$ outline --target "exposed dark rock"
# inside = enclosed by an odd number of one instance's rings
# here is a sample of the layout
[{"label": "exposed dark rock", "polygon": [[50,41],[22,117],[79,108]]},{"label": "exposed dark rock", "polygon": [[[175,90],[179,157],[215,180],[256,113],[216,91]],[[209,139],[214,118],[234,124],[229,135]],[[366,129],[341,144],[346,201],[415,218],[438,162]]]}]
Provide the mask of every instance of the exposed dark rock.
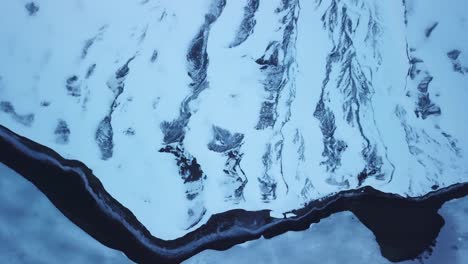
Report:
[{"label": "exposed dark rock", "polygon": [[100,150],[102,160],[106,160],[112,157],[113,155],[113,149],[114,145],[113,140],[113,131],[111,123],[111,118],[107,115],[99,124],[95,134],[95,140]]},{"label": "exposed dark rock", "polygon": [[131,127],[127,128],[124,132],[124,134],[128,136],[132,136],[135,135],[135,130],[132,128]]},{"label": "exposed dark rock", "polygon": [[[264,53],[260,58],[256,60],[256,63],[263,66],[278,66],[279,64],[279,60],[278,56],[279,56],[280,43],[276,41],[271,41],[268,45]],[[264,67],[260,69],[266,69],[266,67]]]},{"label": "exposed dark rock", "polygon": [[160,126],[162,131],[164,135],[164,139],[163,140],[165,144],[169,144],[177,142],[182,142],[185,136],[185,128],[189,120],[185,119],[179,119],[171,122],[166,121],[162,122]]},{"label": "exposed dark rock", "polygon": [[232,133],[225,129],[213,125],[213,139],[208,145],[208,149],[215,152],[222,153],[227,158],[224,167],[223,171],[226,177],[224,185],[228,186],[233,192],[226,194],[225,198],[228,200],[234,200],[234,202],[239,202],[243,197],[243,190],[248,181],[240,165],[243,154],[240,152],[240,148],[243,142],[244,135],[239,133]]},{"label": "exposed dark rock", "polygon": [[26,4],[25,3],[25,8],[27,11],[29,16],[34,16],[39,10],[40,9],[38,5],[34,2],[30,2]]},{"label": "exposed dark rock", "polygon": [[86,40],[82,49],[81,55],[81,59],[85,59],[87,56],[91,47],[95,44],[95,42],[101,39],[107,27],[107,25],[103,25],[105,26],[100,27],[98,33],[94,36]]},{"label": "exposed dark rock", "polygon": [[22,115],[17,113],[14,108],[13,104],[7,101],[0,101],[0,111],[10,115],[15,121],[23,125],[27,126],[31,126],[34,120],[35,115],[31,113],[32,114],[26,114]]},{"label": "exposed dark rock", "polygon": [[[186,55],[187,65],[187,73],[191,80],[190,86],[191,92],[182,102],[180,107],[179,116],[175,119],[171,121],[165,121],[161,123],[160,127],[164,135],[164,147],[160,149],[160,152],[170,153],[175,156],[176,162],[179,168],[179,173],[186,185],[186,196],[188,200],[195,201],[203,190],[203,180],[207,177],[203,172],[195,157],[186,151],[183,143],[186,127],[192,114],[190,107],[190,102],[198,98],[201,92],[207,88],[209,84],[207,78],[207,70],[209,63],[209,57],[207,51],[207,45],[209,33],[212,25],[221,14],[226,4],[226,0],[213,0],[205,17],[205,21],[191,42]],[[195,225],[199,221],[201,216],[195,214],[201,214],[205,211],[204,206],[194,205],[195,209],[191,208],[194,213],[188,216],[191,222],[188,227]],[[157,56],[157,52],[152,54]]]},{"label": "exposed dark rock", "polygon": [[404,9],[404,22],[407,27],[408,21],[408,13],[407,0],[402,0],[402,2]]},{"label": "exposed dark rock", "polygon": [[273,152],[271,144],[268,144],[265,152],[262,158],[263,167],[265,168],[264,174],[260,177],[258,179],[260,185],[261,197],[262,201],[267,202],[274,200],[276,200],[277,196],[277,186],[278,182],[276,178],[269,176],[268,172],[272,166],[274,158],[272,156]]},{"label": "exposed dark rock", "polygon": [[[191,42],[187,51],[186,57],[187,65],[187,73],[191,80],[190,87],[192,92],[184,98],[180,106],[179,116],[175,119],[171,121],[165,121],[161,123],[160,127],[164,135],[164,147],[160,149],[160,152],[171,153],[175,158],[179,171],[180,176],[184,180],[186,197],[191,203],[189,212],[187,216],[189,223],[187,228],[191,228],[199,222],[206,211],[201,194],[204,188],[204,179],[207,177],[202,170],[195,157],[185,150],[183,143],[186,127],[192,114],[190,107],[190,102],[198,98],[201,92],[205,90],[209,85],[207,78],[207,71],[209,63],[209,57],[207,51],[207,44],[211,26],[221,14],[226,3],[226,0],[212,0],[211,4],[208,11],[205,15],[205,21]],[[152,53],[156,61],[157,53]]]},{"label": "exposed dark rock", "polygon": [[180,174],[185,182],[191,182],[196,181],[202,178],[203,172],[200,167],[200,166],[197,162],[196,158],[191,157],[189,158],[184,156],[181,149],[177,147],[173,148],[172,146],[167,146],[159,150],[161,152],[165,152],[174,154],[177,158],[177,164],[180,170]]},{"label": "exposed dark rock", "polygon": [[213,139],[208,145],[208,149],[212,150],[213,151],[222,153],[232,149],[240,147],[244,137],[244,135],[239,133],[232,133],[225,129],[215,126],[213,126]]},{"label": "exposed dark rock", "polygon": [[191,85],[195,91],[197,91],[196,95],[208,85],[205,82],[206,76],[206,72],[208,65],[209,61],[207,51],[206,53],[206,48],[209,30],[209,26],[204,26],[199,32],[193,40],[188,53],[186,57],[187,59],[188,70],[188,74],[193,81]]},{"label": "exposed dark rock", "polygon": [[86,79],[90,78],[93,74],[95,70],[97,65],[94,63],[95,64],[91,64],[88,68],[85,76]]},{"label": "exposed dark rock", "polygon": [[423,119],[425,119],[431,115],[440,115],[441,111],[440,107],[431,102],[430,97],[429,99],[429,93],[419,94],[417,108],[415,112],[418,118],[419,116]]},{"label": "exposed dark rock", "polygon": [[129,72],[129,63],[136,57],[130,57],[132,58],[128,59],[126,63],[116,71],[115,76],[116,79],[121,79],[125,77]]},{"label": "exposed dark rock", "polygon": [[256,129],[262,130],[263,129],[274,126],[276,120],[275,105],[276,107],[275,102],[265,101],[264,101],[261,106],[260,112],[259,115],[259,120],[256,126]]},{"label": "exposed dark rock", "polygon": [[100,122],[95,133],[95,140],[100,150],[101,154],[101,159],[106,160],[113,156],[113,149],[114,145],[113,136],[113,128],[111,123],[112,119],[112,115],[114,111],[118,105],[118,99],[124,90],[125,84],[124,85],[125,78],[129,72],[129,63],[136,57],[132,57],[126,61],[126,63],[117,70],[114,77],[107,84],[108,88],[114,93],[114,97],[108,113]]},{"label": "exposed dark rock", "polygon": [[154,50],[150,59],[150,60],[153,64],[157,59],[158,55],[158,51],[156,50]]},{"label": "exposed dark rock", "polygon": [[453,70],[456,72],[463,74],[467,72],[468,72],[466,67],[462,67],[461,63],[458,61],[454,62],[453,63]]},{"label": "exposed dark rock", "polygon": [[456,49],[454,49],[447,53],[447,56],[452,60],[457,60],[459,56],[461,53],[461,51]]},{"label": "exposed dark rock", "polygon": [[280,29],[282,33],[282,38],[278,40],[274,40],[269,42],[262,56],[255,61],[259,65],[261,70],[265,77],[263,81],[263,85],[264,89],[267,93],[265,100],[262,104],[256,129],[262,130],[268,128],[273,128],[275,125],[279,116],[277,110],[279,97],[285,88],[287,94],[283,95],[288,97],[289,105],[294,99],[294,92],[292,88],[294,80],[290,78],[290,74],[295,68],[295,49],[297,29],[297,23],[300,6],[298,1],[293,0],[291,1],[282,1],[279,6],[274,12],[279,15]]},{"label": "exposed dark rock", "polygon": [[72,75],[66,79],[66,87],[68,95],[75,97],[80,97],[81,95],[81,83],[79,80],[78,76],[74,75]]},{"label": "exposed dark rock", "polygon": [[87,55],[89,50],[94,43],[94,41],[97,39],[94,37],[92,38],[91,38],[85,41],[85,43],[82,50],[81,59],[85,59]]},{"label": "exposed dark rock", "polygon": [[15,113],[15,110],[13,106],[10,102],[6,101],[0,101],[0,110],[3,112],[11,114],[9,113]]},{"label": "exposed dark rock", "polygon": [[426,38],[429,38],[433,32],[436,27],[437,27],[439,23],[437,22],[434,23],[429,27],[425,30],[425,34]]},{"label": "exposed dark rock", "polygon": [[256,126],[256,129],[262,130],[269,127],[271,128],[275,125],[277,118],[277,105],[279,96],[286,83],[284,79],[285,72],[288,68],[284,66],[284,61],[280,62],[278,57],[281,49],[281,46],[279,42],[274,41],[269,44],[263,56],[255,61],[257,64],[262,65],[260,68],[265,75],[265,80],[263,81],[264,89],[269,94],[265,101],[262,104],[259,115],[259,120]]},{"label": "exposed dark rock", "polygon": [[[262,56],[255,61],[259,66],[260,71],[263,73],[264,77],[262,81],[263,87],[266,94],[260,110],[258,122],[255,128],[259,130],[271,129],[275,131],[273,136],[266,145],[265,152],[262,158],[264,170],[263,174],[257,178],[260,185],[261,197],[264,202],[269,202],[277,197],[277,191],[278,183],[281,179],[285,187],[286,194],[289,189],[287,182],[285,181],[282,169],[283,149],[284,144],[283,127],[289,122],[291,113],[290,107],[295,98],[296,51],[297,21],[299,17],[300,10],[300,6],[299,2],[295,0],[290,1],[281,1],[275,12],[278,17],[279,26],[277,30],[282,33],[279,39],[271,40],[268,44]],[[280,97],[286,100],[281,102],[285,108],[279,108]]]},{"label": "exposed dark rock", "polygon": [[234,39],[229,46],[231,48],[236,47],[245,42],[248,38],[253,32],[255,25],[256,25],[255,14],[258,9],[259,5],[259,0],[248,0],[247,4],[244,8],[244,14],[239,28]]},{"label": "exposed dark rock", "polygon": [[55,142],[59,144],[67,144],[69,141],[69,137],[71,132],[65,120],[59,120],[57,125],[54,131],[55,138]]},{"label": "exposed dark rock", "polygon": [[426,76],[419,84],[417,88],[421,93],[427,93],[428,91],[428,87],[431,82],[432,82],[433,78],[432,76]]},{"label": "exposed dark rock", "polygon": [[468,73],[468,72],[467,68],[462,66],[461,62],[459,59],[461,52],[460,50],[454,49],[447,53],[448,58],[451,60],[453,68],[454,71],[463,74]]},{"label": "exposed dark rock", "polygon": [[315,110],[314,115],[320,122],[320,126],[323,137],[324,151],[323,149],[322,156],[326,158],[326,160],[320,163],[326,166],[327,171],[333,172],[341,166],[341,158],[342,154],[347,148],[347,144],[342,140],[335,138],[335,129],[336,131],[335,118],[333,112],[329,109],[325,107],[322,99],[317,105]]},{"label": "exposed dark rock", "polygon": [[440,107],[433,103],[430,98],[429,91],[429,87],[434,78],[427,70],[423,70],[424,68],[424,61],[418,58],[414,57],[410,57],[410,68],[408,72],[408,76],[413,80],[420,80],[417,86],[417,99],[415,112],[416,116],[425,119],[432,115],[440,115],[441,111]]},{"label": "exposed dark rock", "polygon": [[[369,137],[369,132],[364,128],[368,122],[373,122],[373,108],[371,104],[374,89],[371,81],[374,69],[363,65],[359,53],[356,42],[361,41],[371,51],[376,64],[380,64],[381,58],[377,45],[382,30],[377,17],[377,12],[372,5],[368,5],[363,1],[345,1],[331,0],[321,19],[324,28],[328,33],[333,46],[327,57],[325,67],[326,73],[322,83],[322,91],[313,116],[318,119],[323,137],[324,149],[322,154],[326,159],[320,163],[326,166],[327,171],[332,173],[341,166],[341,156],[347,147],[346,142],[335,138],[335,131],[339,129],[334,121],[341,116],[351,127],[355,127],[360,135],[363,145],[361,152],[362,157],[365,162],[365,166],[357,177],[360,186],[366,179],[371,176],[379,180],[385,180],[386,176],[391,179],[392,171],[384,169],[384,158],[386,164],[393,168],[392,162],[386,159],[385,148],[378,137]],[[349,180],[337,177],[328,179],[328,183],[339,186],[349,186]],[[335,93],[339,91],[338,96],[342,96],[339,100],[342,106],[340,109],[328,104],[331,100],[331,93]],[[355,33],[358,27],[367,28],[367,35],[362,38]],[[368,22],[365,26],[358,24],[363,15]],[[367,10],[358,15],[353,12],[354,8]],[[319,5],[326,2],[318,1]]]},{"label": "exposed dark rock", "polygon": [[381,157],[377,155],[377,149],[374,145],[374,148],[370,151],[369,152],[366,148],[362,152],[362,157],[363,155],[365,162],[366,160],[366,165],[363,171],[361,171],[358,175],[358,186],[362,186],[362,185],[367,178],[372,176],[373,177],[379,180],[383,180],[385,179],[385,175],[383,174],[381,169],[383,165],[383,161]]},{"label": "exposed dark rock", "polygon": [[50,106],[51,102],[47,101],[41,101],[40,104],[40,106],[45,107],[46,107]]}]

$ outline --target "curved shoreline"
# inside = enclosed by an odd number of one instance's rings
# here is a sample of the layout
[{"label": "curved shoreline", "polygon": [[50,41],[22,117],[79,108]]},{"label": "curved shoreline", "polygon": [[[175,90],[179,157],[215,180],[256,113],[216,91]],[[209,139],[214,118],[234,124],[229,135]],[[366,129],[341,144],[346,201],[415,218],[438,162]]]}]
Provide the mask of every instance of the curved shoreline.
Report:
[{"label": "curved shoreline", "polygon": [[383,256],[392,261],[399,261],[415,258],[431,247],[444,223],[443,219],[437,212],[444,202],[468,195],[468,183],[457,184],[431,192],[423,196],[407,198],[393,194],[387,194],[370,187],[364,187],[359,189],[343,191],[312,202],[300,209],[290,211],[297,216],[282,219],[270,217],[270,210],[248,211],[238,209],[212,215],[206,223],[197,229],[179,238],[172,240],[165,240],[152,236],[145,226],[138,221],[131,211],[122,205],[109,194],[99,180],[86,165],[78,161],[65,159],[51,149],[19,135],[0,124],[0,161],[34,184],[70,220],[98,241],[111,248],[122,251],[132,260],[138,263],[179,263],[206,249],[225,250],[237,244],[263,237],[270,238],[291,231],[299,231],[308,229],[312,223],[316,223],[334,213],[345,211],[352,211],[375,235]]}]

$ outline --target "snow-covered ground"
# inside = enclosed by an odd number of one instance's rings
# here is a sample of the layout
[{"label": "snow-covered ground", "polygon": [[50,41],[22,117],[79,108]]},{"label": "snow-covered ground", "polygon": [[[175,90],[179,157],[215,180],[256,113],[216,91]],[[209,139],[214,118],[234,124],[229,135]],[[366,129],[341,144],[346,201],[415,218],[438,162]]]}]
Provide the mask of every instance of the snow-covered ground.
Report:
[{"label": "snow-covered ground", "polygon": [[131,210],[153,235],[165,239],[176,238],[200,226],[213,214],[236,208],[251,210],[273,209],[277,214],[338,191],[369,184],[382,191],[411,196],[422,195],[433,189],[468,180],[467,137],[467,117],[464,113],[468,89],[468,48],[467,1],[389,0],[255,1],[198,0],[187,2],[168,0],[127,1],[123,0],[46,0],[30,1],[3,1],[0,6],[0,124],[24,136],[52,148],[65,157],[82,161],[94,171],[110,194]]}]

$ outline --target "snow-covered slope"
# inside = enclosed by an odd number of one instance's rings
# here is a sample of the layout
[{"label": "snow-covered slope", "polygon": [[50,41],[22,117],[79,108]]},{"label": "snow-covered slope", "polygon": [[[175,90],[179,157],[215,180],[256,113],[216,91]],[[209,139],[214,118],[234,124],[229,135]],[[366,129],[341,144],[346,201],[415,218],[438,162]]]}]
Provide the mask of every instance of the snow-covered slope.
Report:
[{"label": "snow-covered slope", "polygon": [[213,214],[236,208],[252,210],[269,209],[281,213],[338,191],[369,185],[382,191],[411,196],[422,195],[437,188],[468,181],[467,128],[464,107],[468,92],[468,41],[467,2],[463,0],[438,1],[432,0],[318,0],[314,1],[284,0],[261,1],[257,0],[228,1],[222,0],[173,1],[169,0],[111,1],[76,0],[72,1],[42,0],[38,1],[5,1],[0,10],[0,124],[22,135],[52,148],[65,157],[82,161],[94,171],[110,194],[131,210],[154,235],[163,238],[179,237],[203,223]]}]

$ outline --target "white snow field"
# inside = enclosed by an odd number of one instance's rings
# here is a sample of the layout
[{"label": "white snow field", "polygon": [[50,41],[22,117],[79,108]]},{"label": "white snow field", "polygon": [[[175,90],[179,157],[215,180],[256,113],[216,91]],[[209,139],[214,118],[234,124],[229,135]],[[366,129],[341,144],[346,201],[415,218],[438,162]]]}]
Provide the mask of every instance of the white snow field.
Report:
[{"label": "white snow field", "polygon": [[[466,101],[468,97],[468,3],[464,0],[323,0],[255,1],[196,0],[192,1],[157,0],[128,1],[120,0],[37,0],[32,7],[29,1],[2,1],[0,8],[0,124],[22,135],[53,149],[66,158],[80,160],[90,167],[111,195],[132,211],[154,236],[164,239],[175,239],[199,227],[213,214],[236,208],[251,210],[270,209],[277,215],[339,191],[370,185],[381,191],[409,196],[421,196],[432,190],[468,180]],[[317,225],[327,229],[335,220],[350,225],[350,214],[340,214]],[[311,242],[311,250],[323,250],[319,243]],[[368,255],[377,262],[379,257]]]}]

